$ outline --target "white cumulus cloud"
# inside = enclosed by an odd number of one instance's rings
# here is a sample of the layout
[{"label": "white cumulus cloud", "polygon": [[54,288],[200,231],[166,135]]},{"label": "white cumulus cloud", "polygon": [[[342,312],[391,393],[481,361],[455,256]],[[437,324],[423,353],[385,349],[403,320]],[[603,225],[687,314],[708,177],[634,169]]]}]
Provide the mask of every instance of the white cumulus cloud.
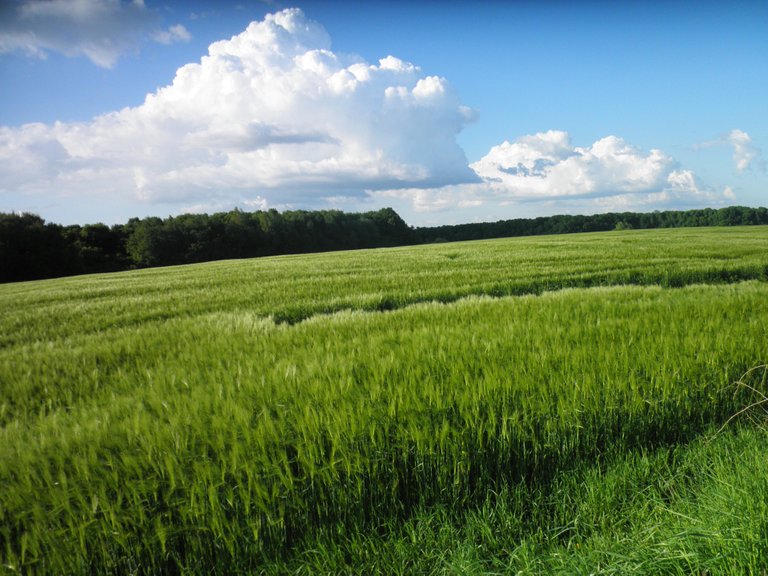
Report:
[{"label": "white cumulus cloud", "polygon": [[616,136],[607,136],[586,147],[572,145],[568,132],[552,130],[522,137],[492,147],[484,157],[470,165],[481,181],[477,183],[448,186],[429,190],[411,189],[381,191],[378,196],[410,201],[412,208],[419,213],[457,208],[472,208],[485,205],[500,206],[525,203],[539,203],[551,206],[552,201],[564,206],[580,206],[582,210],[629,209],[645,209],[664,206],[684,207],[717,202],[728,195],[718,194],[702,185],[692,171],[681,168],[675,160],[660,150],[655,149],[645,152]]},{"label": "white cumulus cloud", "polygon": [[416,66],[389,55],[374,63],[333,52],[327,32],[297,9],[288,9],[251,23],[242,34],[212,44],[201,61],[180,67],[172,83],[147,96],[143,104],[97,117],[92,122],[43,124],[0,129],[0,189],[42,194],[88,194],[117,195],[150,203],[179,204],[179,210],[196,205],[222,205],[255,201],[260,205],[315,205],[324,198],[365,197],[367,190],[413,186],[430,187],[477,180],[455,136],[473,117],[473,111],[462,105],[445,78],[425,74]]},{"label": "white cumulus cloud", "polygon": [[659,190],[665,187],[673,173],[674,161],[658,149],[645,154],[616,136],[607,136],[587,147],[572,146],[568,133],[560,131],[549,131],[544,133],[521,137],[513,142],[506,141],[500,145],[493,147],[486,156],[471,165],[477,174],[507,195],[524,199],[539,199],[544,196],[558,197],[571,196],[601,196]]},{"label": "white cumulus cloud", "polygon": [[147,8],[142,0],[123,1],[119,0],[31,0],[9,1],[5,0],[0,7],[0,53],[21,50],[31,55],[44,58],[50,50],[73,56],[84,55],[97,65],[108,68],[112,67],[121,55],[129,50],[136,49],[145,35],[164,44],[190,40],[190,34],[182,24],[176,24],[167,29],[160,28],[158,14]]}]

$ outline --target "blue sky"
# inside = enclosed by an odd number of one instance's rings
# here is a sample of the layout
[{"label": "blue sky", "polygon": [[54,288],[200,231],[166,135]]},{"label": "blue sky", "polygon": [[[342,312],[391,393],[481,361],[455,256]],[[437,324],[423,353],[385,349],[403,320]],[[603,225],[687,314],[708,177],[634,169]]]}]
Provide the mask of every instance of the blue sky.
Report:
[{"label": "blue sky", "polygon": [[768,4],[764,2],[198,2],[91,0],[5,0],[0,5],[0,124],[0,211],[31,211],[57,223],[122,222],[135,216],[275,208],[367,210],[391,205],[413,225],[466,222],[565,213],[768,205],[768,177],[764,150],[768,142]]}]

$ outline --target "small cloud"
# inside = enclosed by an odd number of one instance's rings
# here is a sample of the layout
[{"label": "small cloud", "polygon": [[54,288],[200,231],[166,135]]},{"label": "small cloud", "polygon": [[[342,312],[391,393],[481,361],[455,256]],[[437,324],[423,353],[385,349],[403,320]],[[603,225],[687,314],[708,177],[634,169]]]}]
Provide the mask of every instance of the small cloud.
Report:
[{"label": "small cloud", "polygon": [[737,171],[742,172],[754,164],[765,170],[765,163],[761,158],[761,150],[755,146],[750,136],[745,132],[734,128],[728,135],[726,140],[733,148],[733,158]]},{"label": "small cloud", "polygon": [[125,1],[117,0],[24,0],[14,3],[4,3],[0,10],[0,53],[22,51],[33,57],[45,58],[50,51],[59,52],[68,56],[85,56],[98,66],[110,69],[124,52],[137,49],[143,39],[147,37],[164,44],[190,40],[190,35],[184,26],[177,24],[165,30],[158,30],[159,14],[147,8],[142,0]]},{"label": "small cloud", "polygon": [[191,39],[191,35],[185,27],[179,23],[170,27],[166,30],[161,30],[152,34],[152,38],[159,43],[167,45],[179,41],[187,42]]},{"label": "small cloud", "polygon": [[748,133],[739,129],[735,129],[727,134],[715,139],[694,145],[694,150],[726,145],[733,147],[733,159],[736,170],[741,173],[750,168],[755,167],[762,171],[766,171],[767,163],[762,157],[762,152],[760,148],[756,146]]}]

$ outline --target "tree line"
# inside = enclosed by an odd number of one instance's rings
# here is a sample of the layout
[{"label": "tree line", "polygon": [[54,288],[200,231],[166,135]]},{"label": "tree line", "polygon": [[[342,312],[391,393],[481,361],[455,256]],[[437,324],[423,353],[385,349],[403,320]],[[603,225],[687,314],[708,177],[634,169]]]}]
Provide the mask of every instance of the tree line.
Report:
[{"label": "tree line", "polygon": [[64,226],[46,222],[39,216],[27,213],[22,214],[0,213],[0,281],[4,282],[192,263],[224,259],[245,258],[275,255],[403,245],[412,242],[412,230],[393,209],[384,209],[362,213],[346,213],[336,210],[279,212],[275,210],[248,212],[237,210],[213,214],[189,214],[161,219],[157,217],[133,218],[126,223],[111,226],[96,224]]},{"label": "tree line", "polygon": [[420,243],[443,241],[475,240],[508,237],[634,229],[751,225],[768,224],[768,209],[764,207],[756,208],[733,206],[719,209],[706,208],[683,211],[657,211],[646,213],[625,212],[621,213],[607,213],[591,215],[558,215],[538,218],[502,220],[491,223],[477,223],[420,228],[416,229],[416,241]]},{"label": "tree line", "polygon": [[534,235],[630,229],[768,224],[768,208],[728,207],[727,208],[643,213],[611,213],[586,216],[564,215],[481,223],[412,228],[391,208],[361,213],[346,213],[336,210],[279,212],[275,210],[248,212],[237,210],[213,214],[191,214],[165,218],[149,217],[111,226],[96,224],[65,226],[46,222],[35,214],[0,213],[0,282],[9,282],[218,260],[276,255]]}]

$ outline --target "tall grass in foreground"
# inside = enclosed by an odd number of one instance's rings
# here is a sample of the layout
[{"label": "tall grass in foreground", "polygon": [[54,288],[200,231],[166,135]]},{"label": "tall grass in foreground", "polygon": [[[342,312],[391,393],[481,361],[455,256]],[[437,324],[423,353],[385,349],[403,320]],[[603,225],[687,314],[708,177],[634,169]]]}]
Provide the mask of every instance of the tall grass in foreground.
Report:
[{"label": "tall grass in foreground", "polygon": [[264,574],[291,574],[299,576],[315,574],[462,575],[599,575],[620,574],[679,575],[704,574],[737,576],[768,573],[768,436],[765,428],[733,426],[718,434],[708,433],[689,444],[611,454],[599,464],[583,461],[557,476],[546,486],[518,483],[488,494],[479,506],[459,511],[444,507],[421,509],[405,522],[393,522],[379,534],[358,534],[346,539],[316,538],[288,559],[265,565]]},{"label": "tall grass in foreground", "polygon": [[449,305],[425,304],[383,314],[352,312],[316,318],[294,325],[277,325],[248,310],[235,309],[72,336],[62,341],[28,342],[0,355],[4,426],[0,435],[0,553],[4,564],[42,573],[249,573],[315,539],[342,540],[386,530],[427,508],[465,510],[519,482],[532,487],[556,485],[559,471],[611,454],[687,441],[714,423],[721,423],[748,400],[732,382],[768,357],[768,284],[750,283],[677,289],[625,287],[565,291],[517,298],[474,298]]}]

